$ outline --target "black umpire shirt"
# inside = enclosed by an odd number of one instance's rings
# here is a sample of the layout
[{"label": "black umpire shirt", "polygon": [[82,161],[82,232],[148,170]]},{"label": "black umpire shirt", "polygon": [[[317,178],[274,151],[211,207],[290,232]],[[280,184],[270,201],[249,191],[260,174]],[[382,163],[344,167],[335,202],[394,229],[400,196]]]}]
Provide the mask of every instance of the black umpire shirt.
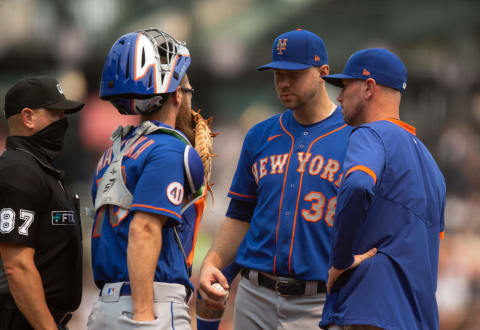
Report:
[{"label": "black umpire shirt", "polygon": [[[0,158],[0,243],[17,243],[35,249],[34,261],[42,279],[47,304],[51,310],[74,311],[80,305],[82,292],[82,248],[81,225],[78,206],[69,194],[63,184],[60,171],[54,168],[44,152],[24,137],[9,136],[6,145],[7,149]],[[2,264],[0,270],[0,294],[10,293]]]}]

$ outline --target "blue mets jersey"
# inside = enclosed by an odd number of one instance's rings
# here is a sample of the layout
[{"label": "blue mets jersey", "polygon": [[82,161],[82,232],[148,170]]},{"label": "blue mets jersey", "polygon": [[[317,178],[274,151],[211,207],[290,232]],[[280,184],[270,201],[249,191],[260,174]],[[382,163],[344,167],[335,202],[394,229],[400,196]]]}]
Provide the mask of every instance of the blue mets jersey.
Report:
[{"label": "blue mets jersey", "polygon": [[337,199],[337,192],[342,176],[342,165],[351,128],[344,123],[341,109],[337,108],[331,116],[316,124],[305,126],[298,123],[294,118],[291,110],[286,111],[254,126],[246,135],[236,172],[228,195],[234,200],[251,203],[255,205],[250,222],[250,228],[238,250],[235,261],[239,266],[302,280],[317,280],[326,281],[333,220]]},{"label": "blue mets jersey", "polygon": [[414,128],[398,120],[392,119],[364,124],[354,130],[351,135],[344,166],[345,176],[339,192],[334,228],[332,259],[333,267],[344,269],[353,263],[353,255],[364,253],[374,247],[379,250],[374,257],[365,261],[358,267],[343,273],[333,286],[323,312],[321,327],[334,323],[339,325],[366,324],[386,329],[439,329],[437,305],[435,295],[437,283],[439,240],[443,235],[446,188],[443,176],[428,150],[416,136]]},{"label": "blue mets jersey", "polygon": [[[184,189],[185,178],[184,159],[184,151],[187,145],[178,138],[171,134],[160,132],[142,136],[125,151],[122,160],[122,175],[124,183],[133,196],[133,200],[129,209],[125,209],[114,205],[105,205],[97,210],[92,235],[92,263],[95,282],[100,289],[104,283],[129,281],[127,262],[127,249],[129,228],[135,212],[140,211],[167,216],[168,220],[162,230],[162,246],[153,281],[182,284],[190,288],[194,288],[189,280],[184,257],[175,238],[173,226],[182,223],[181,211],[184,200],[184,194],[188,194],[188,189]],[[92,188],[93,201],[96,199],[98,183],[107,170],[112,159],[112,146],[104,154],[99,161]],[[124,147],[133,131],[121,140]],[[172,127],[156,121],[152,122],[159,127]]]}]

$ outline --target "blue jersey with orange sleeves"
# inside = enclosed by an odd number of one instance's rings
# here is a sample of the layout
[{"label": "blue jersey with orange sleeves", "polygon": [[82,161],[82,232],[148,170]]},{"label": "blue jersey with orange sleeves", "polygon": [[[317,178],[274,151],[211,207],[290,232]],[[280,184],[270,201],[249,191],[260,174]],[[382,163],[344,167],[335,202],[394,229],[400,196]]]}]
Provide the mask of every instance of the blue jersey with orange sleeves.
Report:
[{"label": "blue jersey with orange sleeves", "polygon": [[331,236],[338,189],[342,175],[342,165],[351,128],[344,123],[341,109],[337,108],[332,115],[318,123],[307,126],[301,125],[294,119],[292,110],[288,110],[256,125],[250,129],[245,138],[237,169],[228,195],[234,200],[253,203],[255,207],[250,222],[250,228],[237,253],[235,262],[241,267],[267,272],[280,276],[291,277],[302,280],[315,280],[326,281],[328,261],[331,245]]},{"label": "blue jersey with orange sleeves", "polygon": [[386,329],[439,329],[439,323],[435,294],[437,283],[439,240],[443,236],[446,189],[444,178],[429,151],[416,136],[414,128],[398,120],[390,119],[361,125],[352,132],[344,165],[345,175],[339,193],[334,228],[332,263],[337,269],[345,269],[353,263],[353,255],[364,253],[374,247],[379,250],[374,257],[363,262],[359,267],[346,271],[335,283],[327,299],[322,318],[321,327],[333,323],[338,325],[367,324]]},{"label": "blue jersey with orange sleeves", "polygon": [[[185,192],[184,185],[185,181],[184,158],[185,143],[173,135],[160,132],[143,136],[134,143],[122,158],[123,179],[128,189],[133,194],[133,199],[130,209],[125,209],[110,205],[106,205],[97,210],[92,232],[92,264],[95,283],[100,289],[105,283],[116,282],[129,282],[127,263],[127,249],[129,228],[135,212],[139,211],[167,216],[168,220],[162,230],[162,246],[153,281],[182,284],[189,288],[193,289],[187,271],[184,258],[175,238],[173,226],[182,223],[181,211]],[[94,202],[97,194],[97,184],[105,172],[112,159],[112,148],[109,148],[100,159],[94,178],[92,193]],[[156,126],[171,127],[156,121],[152,121]],[[131,133],[122,139],[123,143],[131,137]]]}]

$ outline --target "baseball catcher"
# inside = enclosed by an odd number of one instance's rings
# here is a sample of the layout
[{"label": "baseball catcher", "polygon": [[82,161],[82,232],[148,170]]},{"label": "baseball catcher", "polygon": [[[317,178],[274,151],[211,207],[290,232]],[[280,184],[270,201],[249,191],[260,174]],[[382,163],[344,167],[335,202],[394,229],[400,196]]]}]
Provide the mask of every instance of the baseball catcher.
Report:
[{"label": "baseball catcher", "polygon": [[[141,124],[135,127],[119,127],[112,135],[113,142],[100,159],[94,177],[92,192],[96,212],[92,235],[92,265],[95,283],[100,290],[100,295],[91,312],[88,323],[88,329],[125,329],[135,328],[148,329],[190,329],[188,303],[194,288],[189,279],[196,238],[205,203],[207,184],[210,174],[213,138],[208,125],[211,121],[200,120],[190,112],[193,90],[186,73],[192,59],[184,43],[157,29],[149,29],[126,34],[116,41],[107,56],[102,76],[100,97],[111,102],[122,115],[141,115]],[[193,146],[200,150],[200,155]]]}]

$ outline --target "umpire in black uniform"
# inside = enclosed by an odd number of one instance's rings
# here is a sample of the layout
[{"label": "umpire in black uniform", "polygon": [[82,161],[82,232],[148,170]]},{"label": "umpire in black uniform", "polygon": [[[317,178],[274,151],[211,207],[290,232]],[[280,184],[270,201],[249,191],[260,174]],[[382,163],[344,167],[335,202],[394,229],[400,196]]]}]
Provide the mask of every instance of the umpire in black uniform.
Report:
[{"label": "umpire in black uniform", "polygon": [[0,156],[0,252],[1,256],[0,273],[0,329],[65,329],[71,314],[80,305],[82,290],[82,249],[81,224],[78,209],[78,197],[73,199],[62,182],[62,172],[53,166],[52,162],[61,151],[64,136],[68,126],[68,122],[64,115],[80,111],[84,104],[66,99],[58,82],[52,77],[44,76],[20,80],[7,93],[5,99],[5,115],[8,121],[9,133],[6,143],[6,151]]}]

